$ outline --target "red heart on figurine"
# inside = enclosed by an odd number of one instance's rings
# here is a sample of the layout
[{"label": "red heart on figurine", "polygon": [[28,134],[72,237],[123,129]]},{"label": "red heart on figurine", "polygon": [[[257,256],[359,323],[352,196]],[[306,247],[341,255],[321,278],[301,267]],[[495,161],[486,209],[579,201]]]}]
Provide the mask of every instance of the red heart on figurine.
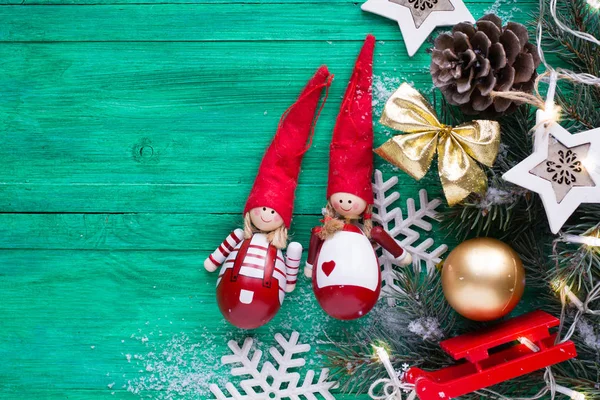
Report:
[{"label": "red heart on figurine", "polygon": [[332,272],[334,269],[336,265],[335,261],[331,260],[333,261],[328,261],[323,263],[322,265],[322,269],[326,276],[329,276]]}]

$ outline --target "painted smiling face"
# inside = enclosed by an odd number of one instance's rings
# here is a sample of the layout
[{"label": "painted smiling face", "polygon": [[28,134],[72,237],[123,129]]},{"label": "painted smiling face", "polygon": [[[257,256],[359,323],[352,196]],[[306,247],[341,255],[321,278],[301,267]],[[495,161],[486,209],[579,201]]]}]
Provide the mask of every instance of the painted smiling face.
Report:
[{"label": "painted smiling face", "polygon": [[250,218],[253,225],[260,230],[264,232],[270,232],[275,230],[279,228],[283,225],[283,220],[279,213],[273,209],[268,207],[257,207],[250,210]]},{"label": "painted smiling face", "polygon": [[330,198],[330,202],[333,207],[338,214],[344,217],[353,218],[357,218],[366,210],[367,204],[363,199],[355,195],[349,193],[339,192],[331,195]]}]

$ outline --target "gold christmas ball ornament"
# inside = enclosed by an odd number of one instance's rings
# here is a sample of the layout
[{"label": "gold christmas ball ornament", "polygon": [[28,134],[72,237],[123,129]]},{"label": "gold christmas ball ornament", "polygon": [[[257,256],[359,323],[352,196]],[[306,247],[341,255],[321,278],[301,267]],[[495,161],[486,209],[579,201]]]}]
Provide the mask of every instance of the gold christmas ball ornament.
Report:
[{"label": "gold christmas ball ornament", "polygon": [[490,238],[475,238],[462,243],[451,252],[444,263],[442,271],[442,285],[445,297],[454,310],[466,318],[477,321],[488,321],[500,318],[510,313],[520,300],[523,294],[525,285],[525,272],[521,260],[516,252],[509,246],[501,241]]}]

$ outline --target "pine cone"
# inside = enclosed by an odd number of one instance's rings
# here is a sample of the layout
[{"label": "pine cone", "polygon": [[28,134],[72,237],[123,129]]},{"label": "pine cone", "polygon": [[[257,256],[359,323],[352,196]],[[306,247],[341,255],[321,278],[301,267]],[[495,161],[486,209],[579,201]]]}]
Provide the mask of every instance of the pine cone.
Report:
[{"label": "pine cone", "polygon": [[496,116],[514,111],[519,105],[511,100],[497,97],[492,99],[490,95],[491,91],[521,91],[529,93],[533,90],[537,74],[536,69],[541,62],[535,46],[528,42],[528,31],[522,24],[510,22],[503,28],[501,18],[493,14],[488,14],[477,21],[475,25],[466,22],[455,25],[450,33],[440,34],[435,41],[430,69],[435,86],[440,89],[449,103],[460,107],[465,114],[481,114],[491,116]]}]

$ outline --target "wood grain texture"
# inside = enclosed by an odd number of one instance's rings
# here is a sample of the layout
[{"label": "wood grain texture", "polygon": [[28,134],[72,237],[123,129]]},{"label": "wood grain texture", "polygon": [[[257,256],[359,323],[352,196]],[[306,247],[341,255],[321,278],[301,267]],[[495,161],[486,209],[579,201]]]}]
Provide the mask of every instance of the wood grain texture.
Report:
[{"label": "wood grain texture", "polygon": [[[211,373],[227,374],[227,368],[218,366],[220,355],[225,353],[227,339],[243,339],[249,333],[234,329],[223,320],[215,309],[214,293],[215,275],[207,276],[201,265],[204,252],[154,251],[56,251],[4,250],[0,253],[2,310],[12,311],[2,314],[3,342],[0,347],[3,366],[0,371],[3,398],[107,398],[115,388],[117,398],[136,398],[122,387],[148,374],[146,363],[133,359],[128,362],[127,354],[147,356],[154,350],[174,352],[165,342],[184,335],[193,343],[200,343],[211,347],[204,365],[206,371],[216,382],[218,375]],[[318,308],[308,284],[288,297],[279,313],[269,325],[254,331],[250,334],[268,345],[274,332],[290,334],[292,330],[302,331],[304,340],[312,344],[322,329],[333,332],[342,328],[351,328],[357,325],[331,320]],[[143,397],[158,398],[160,393],[144,392]],[[206,390],[200,394],[183,398],[208,398]],[[207,342],[208,334],[216,339]]]},{"label": "wood grain texture", "polygon": [[[407,81],[426,91],[431,88],[426,47],[409,59],[396,23],[361,11],[359,1],[341,0],[303,2],[275,0],[2,0],[0,8],[0,162],[0,370],[1,399],[101,399],[168,398],[169,390],[132,392],[157,371],[146,368],[157,364],[150,354],[178,353],[174,341],[203,345],[192,354],[200,361],[186,365],[184,377],[195,371],[197,390],[173,398],[210,399],[206,386],[228,372],[218,361],[229,339],[241,340],[249,334],[227,325],[218,312],[214,296],[215,275],[204,272],[201,261],[232,230],[241,224],[240,214],[266,145],[271,139],[281,115],[319,64],[327,64],[336,77],[315,133],[314,142],[303,163],[292,230],[293,238],[307,246],[309,229],[317,223],[324,201],[329,140],[342,95],[363,37],[371,31],[378,39],[374,67],[376,77]],[[321,360],[315,350],[325,331],[332,335],[370,325],[377,318],[373,313],[359,322],[343,323],[326,317],[315,302],[308,281],[302,279],[272,323],[251,333],[265,350],[275,332],[301,331],[301,338],[313,344],[308,365],[318,370]],[[477,18],[493,7],[525,23],[538,0],[501,3],[491,0],[465,1]],[[425,186],[431,198],[441,196],[434,170],[419,183],[400,173],[401,208]],[[384,142],[391,133],[376,124],[376,145]],[[399,173],[377,158],[376,165],[388,177]],[[442,232],[428,234],[438,242],[455,243]],[[177,382],[178,376],[169,371],[169,382]],[[378,116],[383,103],[374,106]]]},{"label": "wood grain texture", "polygon": [[[45,214],[0,214],[0,249],[94,250],[169,250],[213,252],[219,243],[215,243],[215,238],[219,237],[223,239],[236,227],[241,227],[241,213],[233,214],[140,214]],[[293,240],[306,244],[309,239],[311,228],[319,224],[319,215],[295,215],[290,233]],[[211,235],[206,235],[206,226],[211,227]]]},{"label": "wood grain texture", "polygon": [[[180,41],[186,42],[201,41],[262,41],[266,40],[293,41],[362,40],[366,29],[357,29],[357,25],[365,27],[380,40],[399,40],[397,23],[360,10],[361,3],[345,3],[313,2],[300,7],[296,4],[262,4],[161,4],[148,6],[101,5],[86,7],[64,5],[60,7],[42,5],[30,7],[12,6],[0,7],[0,20],[4,21],[0,34],[0,41],[33,41],[37,42],[76,41]],[[475,18],[483,16],[483,9],[490,6],[489,2],[471,4]]]},{"label": "wood grain texture", "polygon": [[[268,4],[272,5],[289,4],[305,5],[319,3],[319,1],[315,0],[304,2],[297,0],[292,0],[288,1],[282,0],[108,0],[106,1],[98,0],[9,0],[1,0],[0,4],[7,5],[57,5],[150,5],[173,4],[199,4],[203,5],[210,4]],[[340,4],[338,3],[360,4],[360,2],[355,0],[327,0],[327,3]],[[494,4],[498,0],[478,0],[470,2],[472,4]]]},{"label": "wood grain texture", "polygon": [[[326,177],[329,140],[341,98],[353,65],[346,61],[355,57],[357,42],[303,44],[295,42],[280,44],[272,42],[233,43],[102,43],[10,44],[0,47],[0,73],[8,77],[0,104],[0,128],[7,133],[0,154],[4,164],[0,172],[0,192],[7,191],[18,195],[0,197],[0,208],[12,212],[159,212],[167,208],[172,212],[215,212],[201,195],[209,190],[222,201],[219,212],[239,212],[255,176],[260,159],[275,130],[281,114],[293,100],[317,66],[326,63],[336,76],[327,104],[318,123],[312,147],[305,157],[296,210],[300,213],[313,213],[322,207]],[[430,86],[428,74],[414,71],[419,64],[426,65],[427,54],[422,54],[408,63],[402,63],[397,43],[384,43],[377,46],[375,74],[402,77],[423,88]],[[223,158],[232,148],[243,149],[232,168],[223,168]],[[378,129],[376,139],[378,144],[388,139],[382,129]],[[239,187],[241,196],[231,191],[231,185]],[[415,190],[420,184],[408,182]],[[238,124],[231,125],[233,115]],[[95,202],[88,202],[91,193]]]}]

